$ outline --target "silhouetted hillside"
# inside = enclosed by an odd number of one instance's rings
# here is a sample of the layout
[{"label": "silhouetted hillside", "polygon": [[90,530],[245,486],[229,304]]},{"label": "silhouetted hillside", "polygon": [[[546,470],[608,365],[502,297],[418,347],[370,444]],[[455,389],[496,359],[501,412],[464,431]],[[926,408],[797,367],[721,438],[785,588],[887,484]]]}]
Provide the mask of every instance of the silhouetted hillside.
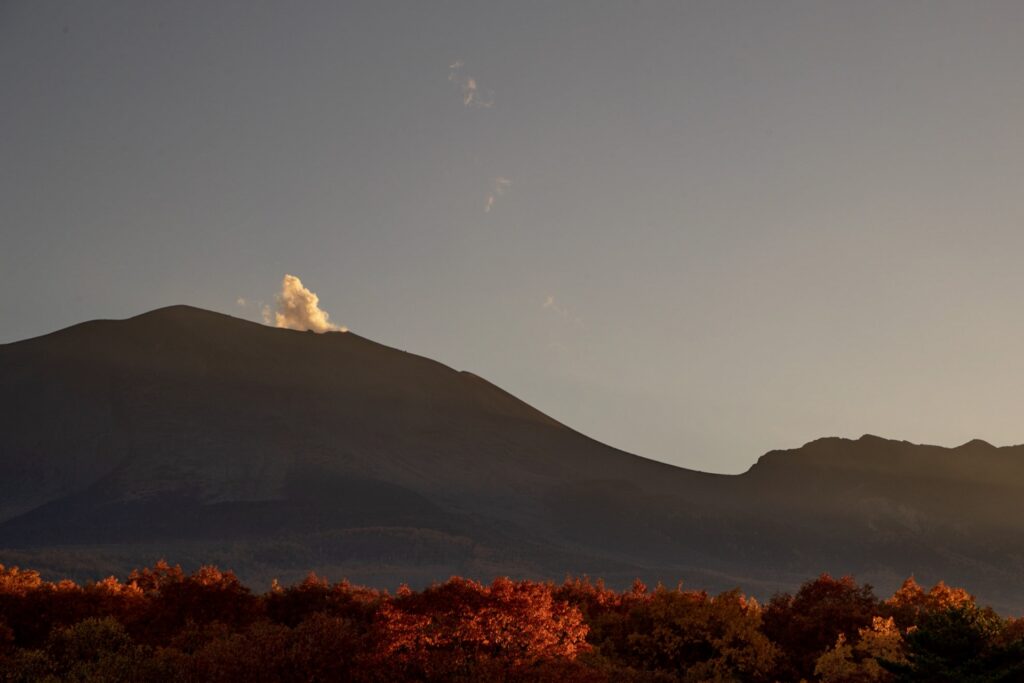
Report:
[{"label": "silhouetted hillside", "polygon": [[912,572],[924,581],[945,580],[974,587],[981,599],[1004,609],[1023,609],[1024,447],[996,448],[977,440],[952,450],[881,439],[820,439],[797,450],[769,452],[743,476],[710,475],[665,465],[610,448],[569,429],[474,375],[346,333],[313,334],[276,329],[181,305],[121,321],[94,321],[0,348],[0,561],[27,564],[82,579],[129,569],[169,554],[197,565],[211,561],[236,568],[244,580],[294,579],[310,568],[377,586],[412,580],[421,584],[455,574],[488,578],[498,574],[537,578],[586,573],[624,584],[638,576],[648,581],[688,579],[713,589],[739,586],[758,595],[793,586],[810,574],[851,572],[887,591]]}]

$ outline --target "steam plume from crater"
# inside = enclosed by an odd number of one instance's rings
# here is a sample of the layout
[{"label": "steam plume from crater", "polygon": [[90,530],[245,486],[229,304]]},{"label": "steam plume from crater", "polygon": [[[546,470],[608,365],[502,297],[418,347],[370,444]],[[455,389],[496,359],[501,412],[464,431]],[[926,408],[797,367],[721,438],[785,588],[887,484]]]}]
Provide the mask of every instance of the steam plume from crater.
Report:
[{"label": "steam plume from crater", "polygon": [[270,306],[264,306],[263,313],[264,320],[268,325],[272,322],[276,327],[304,331],[309,330],[319,333],[333,331],[348,332],[346,327],[332,323],[327,312],[320,308],[317,294],[306,288],[297,276],[287,274],[283,277],[281,292],[275,297],[276,303],[273,311]]}]

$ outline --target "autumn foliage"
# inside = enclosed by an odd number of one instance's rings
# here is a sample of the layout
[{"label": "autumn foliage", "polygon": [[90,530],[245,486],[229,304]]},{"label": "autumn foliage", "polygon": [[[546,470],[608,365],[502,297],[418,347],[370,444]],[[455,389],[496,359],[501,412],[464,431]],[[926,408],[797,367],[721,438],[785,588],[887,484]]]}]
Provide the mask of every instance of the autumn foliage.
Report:
[{"label": "autumn foliage", "polygon": [[926,590],[910,578],[887,600],[877,598],[870,587],[825,575],[806,583],[794,594],[777,594],[765,606],[735,590],[716,595],[662,586],[650,589],[637,581],[630,590],[616,591],[588,579],[571,579],[560,585],[500,578],[488,585],[457,577],[417,592],[403,587],[393,594],[311,575],[300,583],[255,595],[232,574],[207,566],[190,574],[162,562],[131,573],[123,582],[114,578],[87,584],[43,581],[36,571],[0,567],[0,680],[11,681],[458,681],[589,682],[612,681],[813,681],[856,683],[875,681],[1012,681],[1024,679],[1024,622],[1001,618],[962,590],[940,583]]}]

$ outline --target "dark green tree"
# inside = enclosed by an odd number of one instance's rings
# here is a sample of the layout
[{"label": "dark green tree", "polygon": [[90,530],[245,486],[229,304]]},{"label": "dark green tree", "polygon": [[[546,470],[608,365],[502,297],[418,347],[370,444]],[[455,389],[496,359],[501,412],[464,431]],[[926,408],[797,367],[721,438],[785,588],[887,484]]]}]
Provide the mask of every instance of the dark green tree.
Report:
[{"label": "dark green tree", "polygon": [[989,608],[980,608],[973,605],[963,605],[924,615],[918,628],[910,631],[905,638],[908,664],[882,662],[882,666],[894,674],[897,681],[939,683],[982,683],[1013,682],[1024,680],[1024,641],[1005,639],[1006,622]]}]

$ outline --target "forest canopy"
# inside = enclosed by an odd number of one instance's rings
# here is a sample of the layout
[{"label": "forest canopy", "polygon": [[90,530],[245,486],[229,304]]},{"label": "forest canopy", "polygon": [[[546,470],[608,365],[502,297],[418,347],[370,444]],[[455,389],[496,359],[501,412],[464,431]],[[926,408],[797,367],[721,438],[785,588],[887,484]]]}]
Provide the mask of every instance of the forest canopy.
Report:
[{"label": "forest canopy", "polygon": [[795,594],[776,594],[765,606],[736,590],[715,594],[636,582],[630,590],[617,591],[584,577],[559,584],[498,578],[488,585],[457,577],[417,592],[404,587],[393,593],[327,580],[312,574],[300,583],[255,594],[231,572],[205,566],[190,574],[163,561],[133,572],[124,580],[112,578],[84,584],[43,581],[38,572],[0,565],[0,675],[4,681],[399,681],[748,681],[1012,681],[1024,678],[1024,620],[1002,618],[963,590],[940,583],[925,590],[910,577],[890,598],[882,599],[850,577],[834,578],[825,574],[806,582]]}]

